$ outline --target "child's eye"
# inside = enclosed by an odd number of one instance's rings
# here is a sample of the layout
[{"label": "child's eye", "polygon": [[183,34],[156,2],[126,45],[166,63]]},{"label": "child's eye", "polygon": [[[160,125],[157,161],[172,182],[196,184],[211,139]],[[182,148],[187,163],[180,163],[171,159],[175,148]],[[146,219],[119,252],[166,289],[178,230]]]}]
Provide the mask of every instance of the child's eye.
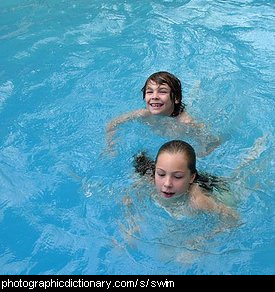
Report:
[{"label": "child's eye", "polygon": [[162,173],[157,173],[158,176],[163,177],[166,175]]},{"label": "child's eye", "polygon": [[176,179],[182,179],[184,177],[182,176],[175,176]]}]

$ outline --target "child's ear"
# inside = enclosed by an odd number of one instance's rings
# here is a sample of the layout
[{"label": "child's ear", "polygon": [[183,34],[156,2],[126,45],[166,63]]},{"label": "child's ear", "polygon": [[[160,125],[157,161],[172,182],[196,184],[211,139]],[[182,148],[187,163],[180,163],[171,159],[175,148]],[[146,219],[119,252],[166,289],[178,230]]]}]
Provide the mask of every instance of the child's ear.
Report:
[{"label": "child's ear", "polygon": [[177,99],[175,99],[175,104],[179,104],[181,102]]},{"label": "child's ear", "polygon": [[196,175],[196,173],[192,174],[191,177],[190,184],[192,184],[194,182]]}]

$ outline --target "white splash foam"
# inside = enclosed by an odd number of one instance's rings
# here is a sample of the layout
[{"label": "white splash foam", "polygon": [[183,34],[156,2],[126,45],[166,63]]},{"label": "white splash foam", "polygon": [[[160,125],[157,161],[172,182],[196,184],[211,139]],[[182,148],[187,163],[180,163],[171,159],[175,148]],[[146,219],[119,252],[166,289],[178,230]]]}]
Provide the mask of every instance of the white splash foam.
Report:
[{"label": "white splash foam", "polygon": [[12,81],[7,81],[1,85],[0,86],[0,110],[1,110],[3,106],[6,101],[11,95],[14,89],[14,85],[13,85]]}]

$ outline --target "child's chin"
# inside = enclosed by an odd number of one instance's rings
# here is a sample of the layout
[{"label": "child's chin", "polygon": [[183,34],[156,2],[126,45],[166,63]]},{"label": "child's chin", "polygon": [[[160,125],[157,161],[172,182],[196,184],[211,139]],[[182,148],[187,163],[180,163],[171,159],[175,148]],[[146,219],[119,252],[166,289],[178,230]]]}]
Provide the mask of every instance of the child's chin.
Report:
[{"label": "child's chin", "polygon": [[160,115],[163,113],[160,111],[154,110],[150,110],[150,113],[153,115]]}]

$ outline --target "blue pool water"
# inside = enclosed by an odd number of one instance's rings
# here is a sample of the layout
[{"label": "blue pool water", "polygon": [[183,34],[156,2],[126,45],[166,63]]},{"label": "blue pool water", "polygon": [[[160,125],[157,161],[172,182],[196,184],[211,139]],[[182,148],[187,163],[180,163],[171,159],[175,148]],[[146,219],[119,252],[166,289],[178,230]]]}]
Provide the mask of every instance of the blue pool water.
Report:
[{"label": "blue pool water", "polygon": [[[275,84],[274,63],[275,52],[274,23],[275,1],[251,0],[178,1],[162,0],[135,1],[39,0],[1,0],[0,5],[0,228],[0,274],[275,274],[274,197],[274,100]],[[209,155],[198,159],[198,169],[228,177],[238,202],[236,208],[240,215],[240,225],[211,237],[206,237],[219,223],[215,216],[207,214],[177,218],[171,216],[149,196],[150,189],[135,187],[131,157],[144,148],[153,156],[161,144],[171,138],[152,131],[147,125],[133,122],[122,125],[115,136],[117,156],[113,157],[105,153],[105,127],[111,119],[121,114],[144,106],[140,90],[149,74],[161,70],[170,71],[182,79],[184,100],[189,113],[209,126],[212,132],[223,139],[222,145]],[[192,142],[192,137],[178,137]]]}]

